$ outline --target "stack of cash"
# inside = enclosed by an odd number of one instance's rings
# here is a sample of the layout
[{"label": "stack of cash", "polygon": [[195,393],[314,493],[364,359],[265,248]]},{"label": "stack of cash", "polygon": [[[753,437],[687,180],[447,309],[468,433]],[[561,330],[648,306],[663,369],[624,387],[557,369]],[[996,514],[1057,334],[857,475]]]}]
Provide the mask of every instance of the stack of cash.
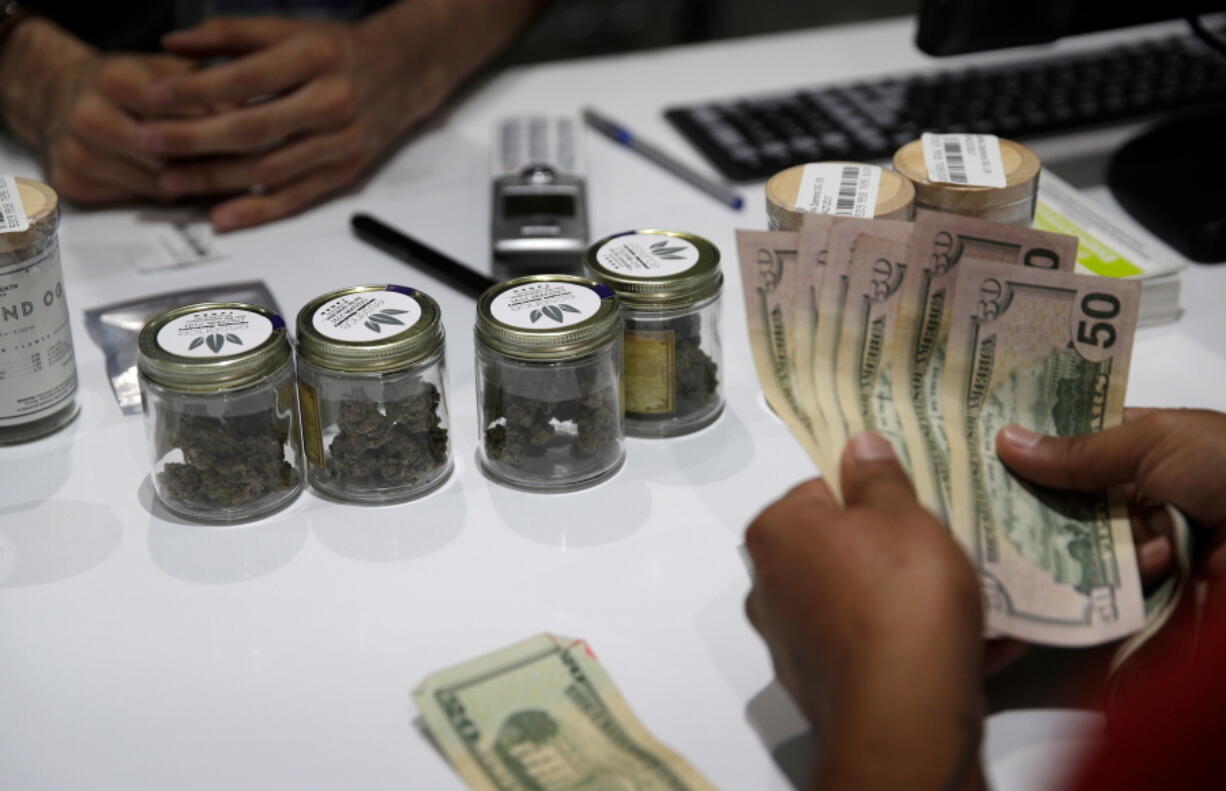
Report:
[{"label": "stack of cash", "polygon": [[994,443],[999,428],[1014,422],[1041,433],[1065,436],[1091,433],[1121,422],[1140,293],[1136,282],[1074,273],[1078,238],[942,213],[921,212],[914,223],[813,215],[799,232],[738,231],[738,249],[755,363],[767,398],[838,492],[839,456],[848,438],[868,428],[890,440],[923,503],[948,524],[981,573],[988,633],[1055,645],[1089,645],[1136,633],[1146,620],[1126,505],[1116,493],[1081,495],[1040,489],[1014,476],[998,459]]}]

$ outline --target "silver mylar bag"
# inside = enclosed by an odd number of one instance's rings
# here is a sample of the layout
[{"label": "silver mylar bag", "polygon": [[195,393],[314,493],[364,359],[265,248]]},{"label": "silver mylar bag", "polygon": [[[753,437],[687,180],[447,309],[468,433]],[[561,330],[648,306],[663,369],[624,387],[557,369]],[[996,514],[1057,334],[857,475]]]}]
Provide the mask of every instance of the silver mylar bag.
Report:
[{"label": "silver mylar bag", "polygon": [[137,373],[137,340],[142,327],[149,318],[171,308],[201,302],[242,302],[266,307],[280,314],[277,304],[264,281],[247,281],[198,288],[144,297],[85,311],[85,321],[88,332],[105,354],[107,373],[118,404],[124,414],[139,414],[141,410],[141,397]]}]

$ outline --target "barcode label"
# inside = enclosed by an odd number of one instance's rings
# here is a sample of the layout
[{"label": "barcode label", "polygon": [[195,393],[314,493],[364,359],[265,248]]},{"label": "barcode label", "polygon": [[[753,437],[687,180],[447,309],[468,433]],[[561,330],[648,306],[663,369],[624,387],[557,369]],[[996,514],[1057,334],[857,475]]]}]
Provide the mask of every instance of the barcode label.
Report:
[{"label": "barcode label", "polygon": [[1007,184],[999,141],[995,135],[969,134],[941,134],[925,133],[922,137],[923,153],[929,181],[948,183],[963,186],[977,186],[1003,188]]},{"label": "barcode label", "polygon": [[851,163],[813,163],[804,166],[795,204],[797,211],[855,217],[872,218],[875,213],[881,173],[880,168],[871,165]]},{"label": "barcode label", "polygon": [[956,139],[946,138],[943,142],[943,146],[949,181],[959,184],[967,184],[968,180],[961,141]]},{"label": "barcode label", "polygon": [[29,220],[19,195],[15,178],[11,176],[0,176],[0,233],[21,232],[27,231],[29,227]]}]

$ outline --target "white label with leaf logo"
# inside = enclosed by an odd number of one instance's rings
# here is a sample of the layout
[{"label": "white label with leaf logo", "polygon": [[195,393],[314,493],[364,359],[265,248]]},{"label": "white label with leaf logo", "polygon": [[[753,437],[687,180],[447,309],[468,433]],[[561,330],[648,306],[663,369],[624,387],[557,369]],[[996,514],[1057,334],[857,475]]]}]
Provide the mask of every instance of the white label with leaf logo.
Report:
[{"label": "white label with leaf logo", "polygon": [[315,311],[312,320],[314,329],[329,339],[345,342],[365,342],[391,337],[406,331],[415,325],[421,317],[422,310],[418,302],[409,294],[398,291],[379,290],[347,294],[328,301]]},{"label": "white label with leaf logo", "polygon": [[490,313],[496,320],[514,327],[528,329],[553,329],[577,324],[595,315],[601,306],[602,298],[590,288],[578,284],[554,282],[540,282],[520,285],[498,294],[490,303]]},{"label": "white label with leaf logo", "polygon": [[597,261],[607,269],[621,274],[649,278],[670,276],[689,270],[698,262],[700,255],[698,248],[687,240],[663,234],[641,233],[629,233],[609,240],[596,253]]},{"label": "white label with leaf logo", "polygon": [[270,337],[274,330],[273,323],[264,316],[247,310],[226,308],[200,311],[181,316],[165,324],[158,332],[157,342],[160,347],[173,354],[186,357],[206,357],[235,355],[256,348]]}]

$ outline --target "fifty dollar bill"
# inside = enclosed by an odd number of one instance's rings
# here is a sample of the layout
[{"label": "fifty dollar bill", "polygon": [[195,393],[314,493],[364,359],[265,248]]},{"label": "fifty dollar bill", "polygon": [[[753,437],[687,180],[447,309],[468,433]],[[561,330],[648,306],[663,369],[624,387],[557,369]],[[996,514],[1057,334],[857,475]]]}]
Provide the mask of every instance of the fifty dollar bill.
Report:
[{"label": "fifty dollar bill", "polygon": [[999,460],[994,446],[998,430],[1013,422],[1042,434],[1065,436],[1089,434],[1121,423],[1139,296],[1137,283],[1001,264],[974,264],[962,268],[952,310],[942,396],[946,431],[950,446],[951,528],[968,549],[982,579],[988,631],[1054,645],[1086,645],[1116,639],[1139,629],[1144,623],[1141,589],[1128,515],[1119,492],[1083,494],[1042,489],[1015,477]]}]

